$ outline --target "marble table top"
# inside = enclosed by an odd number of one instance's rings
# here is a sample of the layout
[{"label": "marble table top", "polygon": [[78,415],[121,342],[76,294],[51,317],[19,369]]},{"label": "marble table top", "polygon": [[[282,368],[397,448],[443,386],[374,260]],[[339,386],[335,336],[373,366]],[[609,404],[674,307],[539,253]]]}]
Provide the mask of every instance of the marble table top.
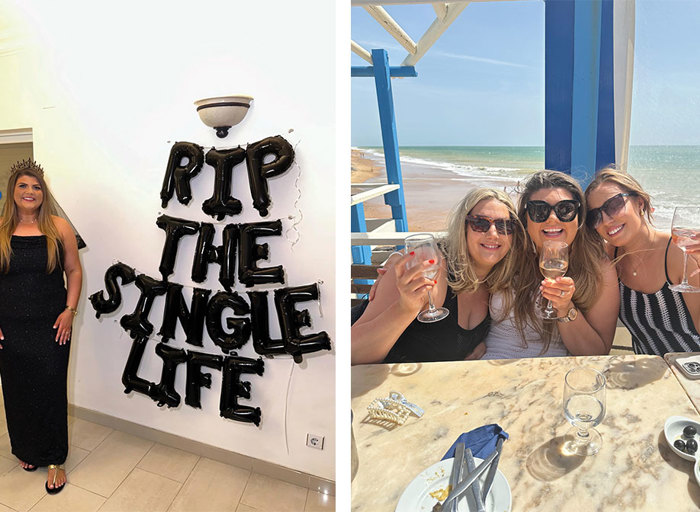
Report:
[{"label": "marble table top", "polygon": [[678,367],[674,362],[680,357],[696,356],[700,354],[700,352],[686,352],[684,353],[667,353],[664,358],[685,391],[697,410],[700,411],[700,379],[692,379],[686,376]]},{"label": "marble table top", "polygon": [[[657,356],[624,355],[613,356],[522,359],[516,360],[363,365],[352,368],[352,388],[353,430],[360,465],[352,483],[352,511],[393,512],[403,491],[416,475],[440,459],[460,434],[485,424],[497,423],[511,435],[504,447],[499,467],[511,486],[513,511],[547,511],[698,510],[700,506],[700,488],[693,477],[693,464],[676,456],[666,444],[663,432],[664,422],[669,416],[680,415],[700,420],[698,413],[665,361]],[[564,456],[561,451],[562,437],[571,427],[562,414],[563,375],[574,366],[591,366],[605,373],[608,382],[606,417],[597,428],[604,440],[600,453],[591,457]],[[407,400],[422,407],[426,412],[420,419],[412,415],[402,425],[389,430],[370,419],[366,409],[373,399],[388,396],[391,391],[401,392]]]}]

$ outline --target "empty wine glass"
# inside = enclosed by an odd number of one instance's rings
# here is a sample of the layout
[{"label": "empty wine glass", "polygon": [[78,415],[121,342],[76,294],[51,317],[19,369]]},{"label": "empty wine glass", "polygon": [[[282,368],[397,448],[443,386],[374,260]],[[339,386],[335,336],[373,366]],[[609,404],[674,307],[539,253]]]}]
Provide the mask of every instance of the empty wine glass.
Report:
[{"label": "empty wine glass", "polygon": [[683,293],[696,293],[700,292],[700,287],[693,286],[688,282],[687,273],[687,247],[693,245],[700,244],[700,207],[675,207],[672,223],[672,241],[684,252],[683,278],[682,283],[670,286],[670,289]]},{"label": "empty wine glass", "polygon": [[606,381],[605,377],[595,369],[586,367],[578,367],[568,371],[565,377],[563,400],[564,415],[574,427],[566,433],[564,448],[569,454],[585,456],[594,455],[599,451],[602,444],[602,436],[593,428],[601,423],[605,415],[606,409],[605,393]]},{"label": "empty wine glass", "polygon": [[[541,249],[539,259],[539,267],[544,277],[553,279],[559,276],[564,276],[568,268],[568,261],[569,257],[568,246],[566,242],[559,241],[545,240]],[[546,307],[544,307],[544,299],[540,293],[536,303],[536,313],[540,318],[547,319],[557,319],[557,312],[553,307],[551,301],[547,301]]]},{"label": "empty wine glass", "polygon": [[[441,258],[441,254],[433,235],[429,234],[418,234],[407,237],[405,240],[406,253],[414,252],[414,256],[407,265],[409,268],[417,265],[421,265],[426,261],[433,261],[430,265],[425,267],[423,272],[425,277],[434,281],[440,268]],[[428,309],[420,312],[417,316],[417,320],[426,323],[435,322],[443,319],[449,315],[449,310],[443,307],[435,308],[430,292],[428,290],[428,299],[429,305]]]}]

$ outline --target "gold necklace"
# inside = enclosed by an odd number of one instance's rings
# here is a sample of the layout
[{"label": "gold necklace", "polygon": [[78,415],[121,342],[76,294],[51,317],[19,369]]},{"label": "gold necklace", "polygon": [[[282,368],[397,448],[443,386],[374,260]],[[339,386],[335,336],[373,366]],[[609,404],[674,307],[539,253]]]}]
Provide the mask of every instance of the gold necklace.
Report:
[{"label": "gold necklace", "polygon": [[[656,238],[656,233],[655,230],[651,240],[650,249],[644,249],[638,252],[653,252],[655,249],[654,245]],[[640,254],[639,262],[632,271],[632,276],[637,278],[637,271],[641,267],[644,258]],[[625,255],[630,256],[630,260],[633,253],[627,253],[626,251]]]}]

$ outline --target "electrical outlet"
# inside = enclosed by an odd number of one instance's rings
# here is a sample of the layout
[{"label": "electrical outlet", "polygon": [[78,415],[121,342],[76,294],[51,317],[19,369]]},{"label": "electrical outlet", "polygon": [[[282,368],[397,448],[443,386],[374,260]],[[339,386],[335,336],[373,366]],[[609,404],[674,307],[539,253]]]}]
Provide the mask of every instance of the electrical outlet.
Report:
[{"label": "electrical outlet", "polygon": [[317,449],[322,450],[324,445],[324,436],[313,434],[307,433],[306,446]]}]

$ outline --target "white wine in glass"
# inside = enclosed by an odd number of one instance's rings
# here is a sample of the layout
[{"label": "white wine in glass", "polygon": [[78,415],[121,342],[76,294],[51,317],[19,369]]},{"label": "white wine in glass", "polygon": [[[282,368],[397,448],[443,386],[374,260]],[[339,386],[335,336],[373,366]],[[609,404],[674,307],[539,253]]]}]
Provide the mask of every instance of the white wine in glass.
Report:
[{"label": "white wine in glass", "polygon": [[700,207],[676,207],[674,211],[672,226],[672,241],[676,245],[683,251],[684,255],[683,278],[681,283],[670,286],[672,290],[683,293],[696,293],[700,292],[700,287],[694,286],[688,282],[687,271],[688,247],[700,244]]},{"label": "white wine in glass", "polygon": [[584,456],[594,455],[599,451],[602,445],[602,436],[593,428],[602,422],[606,411],[606,403],[605,396],[606,380],[603,374],[592,368],[584,367],[577,367],[566,373],[563,397],[563,406],[565,418],[574,426],[565,436],[564,448],[569,454]]},{"label": "white wine in glass", "polygon": [[[541,249],[539,260],[539,267],[544,277],[553,279],[565,275],[568,269],[568,246],[565,242],[545,240]],[[539,317],[545,319],[557,319],[557,312],[553,307],[551,301],[547,301],[546,309],[541,307],[545,299],[540,295],[536,307],[536,312]]]},{"label": "white wine in glass", "polygon": [[[414,252],[414,256],[408,266],[422,265],[426,261],[433,261],[430,265],[425,267],[423,273],[425,277],[434,281],[439,271],[441,262],[441,254],[433,235],[429,234],[418,234],[409,236],[405,240],[405,247],[406,253]],[[428,309],[420,312],[417,316],[417,320],[426,323],[436,322],[445,318],[449,315],[449,310],[443,307],[435,308],[430,292],[428,291],[428,299],[429,305]]]}]

